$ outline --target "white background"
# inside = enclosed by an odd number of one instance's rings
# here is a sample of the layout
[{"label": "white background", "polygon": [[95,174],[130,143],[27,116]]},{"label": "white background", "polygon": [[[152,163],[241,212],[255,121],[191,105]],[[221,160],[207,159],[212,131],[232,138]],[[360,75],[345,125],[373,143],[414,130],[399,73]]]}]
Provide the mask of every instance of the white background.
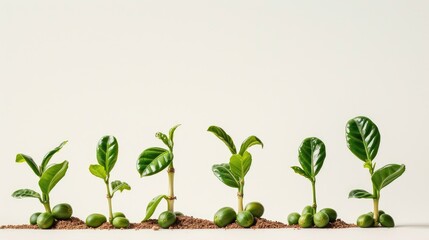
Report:
[{"label": "white background", "polygon": [[[327,158],[317,180],[318,202],[320,207],[334,207],[345,221],[354,222],[358,215],[372,210],[371,200],[347,199],[349,191],[355,188],[370,189],[370,179],[361,162],[346,148],[344,127],[348,120],[359,115],[367,115],[378,125],[382,135],[380,150],[376,160],[379,167],[389,163],[404,163],[408,168],[403,176],[382,191],[380,207],[393,216],[398,224],[428,224],[428,127],[429,3],[425,1],[136,1],[4,1],[0,3],[0,127],[1,136],[0,167],[2,224],[26,223],[31,213],[44,209],[35,199],[16,200],[9,195],[18,188],[38,188],[36,177],[27,165],[14,163],[16,153],[27,153],[39,163],[44,154],[66,139],[70,141],[51,161],[58,162],[66,159],[71,162],[67,174],[51,193],[52,205],[65,201],[73,205],[75,215],[83,219],[92,212],[108,213],[103,182],[89,173],[88,165],[96,163],[95,150],[97,142],[103,135],[111,134],[117,137],[120,147],[119,158],[111,178],[126,181],[132,186],[132,191],[115,195],[113,211],[122,211],[135,223],[144,217],[146,205],[154,196],[167,192],[167,177],[165,172],[141,180],[135,168],[136,160],[143,149],[163,144],[153,136],[158,131],[167,132],[170,127],[178,123],[183,125],[177,129],[175,152],[177,210],[196,217],[211,219],[216,210],[227,205],[236,208],[236,191],[220,183],[211,172],[211,165],[229,161],[229,150],[206,129],[213,124],[223,127],[233,138],[238,146],[249,134],[259,136],[266,146],[252,148],[253,164],[246,178],[245,201],[261,201],[266,207],[266,218],[281,221],[292,211],[298,211],[311,202],[311,189],[309,181],[293,173],[289,166],[298,165],[297,150],[304,137],[315,136],[321,138],[327,146]],[[163,203],[155,216],[167,206]]]}]

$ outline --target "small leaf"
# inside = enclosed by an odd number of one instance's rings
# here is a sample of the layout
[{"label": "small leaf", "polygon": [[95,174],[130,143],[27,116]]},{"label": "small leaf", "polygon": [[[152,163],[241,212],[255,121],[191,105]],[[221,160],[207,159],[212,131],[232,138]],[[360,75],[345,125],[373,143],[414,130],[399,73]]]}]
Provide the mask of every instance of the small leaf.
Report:
[{"label": "small leaf", "polygon": [[237,188],[239,188],[239,181],[232,173],[229,164],[225,163],[223,164],[217,164],[212,166],[212,170],[215,175],[219,180],[225,184],[230,187]]},{"label": "small leaf", "polygon": [[65,175],[68,168],[68,161],[65,161],[59,164],[55,164],[48,168],[42,175],[39,181],[39,185],[41,190],[43,194],[49,194],[50,192],[55,186],[64,176]]},{"label": "small leaf", "polygon": [[303,169],[298,166],[294,166],[290,167],[292,168],[294,172],[311,180],[312,182],[312,179],[308,176],[307,175]]},{"label": "small leaf", "polygon": [[20,199],[23,198],[38,198],[40,201],[41,197],[40,194],[33,190],[29,189],[18,189],[20,190],[16,190],[13,194],[12,192],[12,197]]},{"label": "small leaf", "polygon": [[103,166],[96,164],[92,165],[90,165],[89,170],[93,175],[100,178],[104,180],[106,180],[107,175],[105,170]]},{"label": "small leaf", "polygon": [[249,170],[252,162],[252,157],[250,153],[246,151],[242,156],[238,154],[235,154],[231,156],[229,164],[232,174],[238,178],[244,179],[245,176]]},{"label": "small leaf", "polygon": [[131,188],[126,182],[122,182],[118,180],[111,182],[112,194],[113,196],[114,194],[114,193],[118,191],[122,192],[124,190],[131,190]]},{"label": "small leaf", "polygon": [[165,195],[159,195],[151,200],[148,204],[146,210],[146,215],[142,222],[147,220],[152,216],[158,205],[162,199],[166,199],[167,201],[167,196]]},{"label": "small leaf", "polygon": [[158,132],[154,135],[158,138],[169,148],[171,149],[172,147],[168,138],[166,135],[160,132]]},{"label": "small leaf", "polygon": [[171,147],[175,146],[174,145],[174,134],[176,129],[180,126],[182,125],[180,124],[178,124],[174,126],[169,130],[169,138],[171,142]]},{"label": "small leaf", "polygon": [[17,154],[16,157],[16,162],[19,163],[26,162],[37,176],[40,176],[41,174],[37,165],[31,157],[24,154]]},{"label": "small leaf", "polygon": [[370,119],[366,117],[361,116],[349,120],[346,126],[346,136],[347,146],[353,154],[363,161],[372,160],[376,157],[379,147],[381,136],[379,132],[378,127]]},{"label": "small leaf", "polygon": [[60,145],[46,154],[43,159],[40,168],[41,173],[43,173],[45,171],[46,167],[48,164],[50,160],[53,156],[55,154],[60,150],[62,149],[62,147],[69,141],[63,141]]},{"label": "small leaf", "polygon": [[263,144],[261,140],[255,136],[250,136],[243,142],[240,148],[240,150],[239,154],[242,155],[250,147],[254,145],[261,145],[262,149],[263,148]]},{"label": "small leaf", "polygon": [[374,172],[371,179],[376,189],[380,191],[380,190],[388,185],[402,175],[405,171],[405,165],[394,164],[390,164],[381,168]]},{"label": "small leaf", "polygon": [[370,193],[364,190],[360,189],[354,189],[356,190],[352,190],[349,194],[349,198],[355,198],[362,199],[360,198],[372,199],[375,197]]},{"label": "small leaf", "polygon": [[306,175],[312,179],[314,179],[322,167],[326,156],[326,152],[324,143],[319,139],[315,137],[306,138],[302,143],[299,149],[299,161]]},{"label": "small leaf", "polygon": [[115,137],[113,136],[103,136],[98,143],[97,150],[96,149],[98,163],[105,168],[107,174],[108,176],[111,170],[112,170],[114,166],[117,161],[118,155],[118,143]]},{"label": "small leaf", "polygon": [[155,147],[153,148],[149,148],[143,151],[140,155],[137,161],[137,169],[141,176],[148,176],[153,175],[161,171],[167,167],[171,162],[172,161],[172,157],[171,153],[167,150],[162,148]]},{"label": "small leaf", "polygon": [[229,149],[232,154],[236,154],[237,153],[236,148],[232,139],[222,128],[215,126],[210,126],[207,131],[211,132],[216,136],[222,141],[224,142]]}]

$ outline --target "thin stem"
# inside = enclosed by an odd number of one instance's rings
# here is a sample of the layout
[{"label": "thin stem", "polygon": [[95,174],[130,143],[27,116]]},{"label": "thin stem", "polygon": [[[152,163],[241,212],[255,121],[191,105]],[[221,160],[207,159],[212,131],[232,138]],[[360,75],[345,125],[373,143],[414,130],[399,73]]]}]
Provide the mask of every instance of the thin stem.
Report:
[{"label": "thin stem", "polygon": [[312,185],[313,201],[313,206],[312,206],[314,210],[314,214],[315,213],[317,212],[317,208],[316,195],[316,190],[315,185],[316,181],[314,181],[316,180],[312,181]]},{"label": "thin stem", "polygon": [[42,202],[44,206],[46,212],[51,213],[50,201],[49,197],[50,196],[46,194],[42,194]]},{"label": "thin stem", "polygon": [[109,222],[112,222],[113,220],[112,203],[111,198],[112,200],[112,196],[110,190],[109,184],[109,180],[108,177],[106,181],[105,181],[107,192],[107,197],[109,212]]},{"label": "thin stem", "polygon": [[373,213],[374,219],[374,226],[378,226],[379,210],[378,208],[379,204],[379,199],[377,198],[378,199],[373,199],[374,207],[374,215]]},{"label": "thin stem", "polygon": [[167,201],[168,205],[168,211],[170,211],[174,212],[174,201],[176,197],[175,198],[174,191],[174,176],[175,170],[172,163],[171,163],[168,168],[167,173],[168,171],[169,185],[169,193]]},{"label": "thin stem", "polygon": [[[374,211],[373,209],[374,226],[378,226],[379,214],[379,205],[380,193],[376,188],[374,184],[372,184],[373,186],[373,194],[374,198],[373,201],[373,205]],[[371,176],[373,175],[374,171],[375,164],[373,165],[371,161],[371,164],[369,168],[369,172]]]},{"label": "thin stem", "polygon": [[243,205],[244,189],[244,180],[241,180],[240,183],[239,190],[237,194],[238,200],[238,212],[242,212],[243,210]]}]

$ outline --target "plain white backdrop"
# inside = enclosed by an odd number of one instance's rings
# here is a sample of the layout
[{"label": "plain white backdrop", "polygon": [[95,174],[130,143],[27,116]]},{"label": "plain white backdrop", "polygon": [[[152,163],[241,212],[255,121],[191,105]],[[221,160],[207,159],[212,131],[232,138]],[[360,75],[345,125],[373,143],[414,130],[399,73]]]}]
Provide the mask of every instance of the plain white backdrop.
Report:
[{"label": "plain white backdrop", "polygon": [[[379,167],[389,163],[404,163],[407,167],[405,174],[382,191],[380,208],[391,214],[399,225],[413,223],[428,224],[428,172],[429,72],[429,3],[424,1],[108,1],[0,1],[0,150],[1,213],[0,224],[26,223],[31,213],[44,209],[36,199],[13,200],[10,193],[19,188],[38,188],[36,177],[27,165],[14,163],[16,153],[26,153],[39,162],[45,153],[64,140],[70,141],[51,161],[58,162],[67,159],[71,163],[67,174],[51,193],[52,204],[68,201],[74,208],[75,216],[84,219],[92,212],[108,213],[103,182],[89,173],[88,166],[96,162],[95,150],[97,142],[104,134],[115,135],[119,142],[119,158],[111,177],[128,182],[133,190],[115,196],[113,203],[114,211],[122,211],[135,223],[144,217],[146,205],[154,196],[167,192],[167,176],[165,172],[152,177],[140,178],[135,167],[137,157],[145,148],[163,145],[154,135],[158,131],[167,132],[170,127],[178,123],[183,125],[176,131],[175,152],[177,210],[196,217],[211,219],[215,211],[224,206],[236,207],[236,191],[219,182],[211,171],[211,165],[229,161],[229,150],[206,129],[212,124],[222,126],[233,138],[238,146],[248,135],[257,135],[266,146],[252,148],[253,164],[247,176],[245,190],[245,202],[260,201],[265,205],[267,219],[285,221],[289,212],[298,211],[311,202],[311,185],[306,179],[293,173],[289,166],[298,164],[297,150],[304,137],[317,136],[325,142],[328,156],[317,180],[318,206],[335,208],[342,219],[353,223],[359,214],[371,211],[372,201],[347,198],[349,191],[355,188],[371,189],[369,174],[362,164],[346,147],[344,126],[348,120],[359,115],[367,115],[378,125],[382,135],[379,153],[376,159]],[[163,203],[155,216],[167,207]]]}]

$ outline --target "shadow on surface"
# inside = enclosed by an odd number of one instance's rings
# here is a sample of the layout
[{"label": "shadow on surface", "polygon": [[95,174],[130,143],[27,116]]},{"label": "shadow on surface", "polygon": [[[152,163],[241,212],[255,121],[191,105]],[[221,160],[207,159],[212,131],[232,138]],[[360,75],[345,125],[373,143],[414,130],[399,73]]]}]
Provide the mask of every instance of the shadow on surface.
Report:
[{"label": "shadow on surface", "polygon": [[429,229],[429,223],[427,224],[408,224],[398,225],[394,227],[396,228],[425,228]]}]

